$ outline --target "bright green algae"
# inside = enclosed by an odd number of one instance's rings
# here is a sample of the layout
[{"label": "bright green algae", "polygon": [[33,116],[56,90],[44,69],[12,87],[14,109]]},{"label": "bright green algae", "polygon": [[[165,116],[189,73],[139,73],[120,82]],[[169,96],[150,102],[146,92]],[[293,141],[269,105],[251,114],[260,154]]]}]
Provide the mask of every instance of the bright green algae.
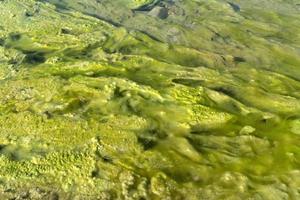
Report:
[{"label": "bright green algae", "polygon": [[[300,9],[298,1],[259,0],[235,1],[233,5],[221,0],[143,1],[92,1],[51,0],[47,1],[21,0],[2,0],[0,6],[0,117],[0,199],[223,199],[250,199],[265,200],[300,199],[300,193]],[[160,7],[168,10],[168,18],[162,19],[151,11]]]}]

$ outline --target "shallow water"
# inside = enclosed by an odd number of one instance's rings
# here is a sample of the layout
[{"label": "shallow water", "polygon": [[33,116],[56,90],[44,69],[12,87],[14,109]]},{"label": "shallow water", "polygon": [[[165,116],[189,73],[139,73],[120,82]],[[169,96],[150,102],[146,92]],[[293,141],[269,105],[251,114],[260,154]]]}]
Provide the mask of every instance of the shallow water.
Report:
[{"label": "shallow water", "polygon": [[300,199],[300,14],[300,4],[295,0],[284,1],[276,0],[238,0],[234,1],[210,0],[114,0],[82,0],[1,0],[0,7],[0,199],[210,199],[265,200]]}]

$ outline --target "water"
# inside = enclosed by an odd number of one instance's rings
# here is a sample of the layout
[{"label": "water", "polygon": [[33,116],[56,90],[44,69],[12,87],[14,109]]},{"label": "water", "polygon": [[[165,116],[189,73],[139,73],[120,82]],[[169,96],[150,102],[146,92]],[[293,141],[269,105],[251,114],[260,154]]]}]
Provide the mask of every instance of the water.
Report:
[{"label": "water", "polygon": [[20,198],[31,199],[223,199],[274,199],[300,199],[300,13],[299,2],[274,0],[264,1],[249,0],[231,1],[205,0],[159,1],[109,0],[63,1],[5,0],[0,2],[0,72],[0,199]]}]

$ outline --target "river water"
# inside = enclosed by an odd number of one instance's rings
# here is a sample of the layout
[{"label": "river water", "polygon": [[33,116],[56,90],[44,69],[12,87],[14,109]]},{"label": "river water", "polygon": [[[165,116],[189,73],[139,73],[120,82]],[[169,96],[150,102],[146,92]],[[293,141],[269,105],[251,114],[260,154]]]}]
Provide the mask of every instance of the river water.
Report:
[{"label": "river water", "polygon": [[0,5],[0,199],[148,199],[267,200],[300,199],[300,3],[295,0],[234,0],[230,1],[218,0],[84,0],[1,0]]}]

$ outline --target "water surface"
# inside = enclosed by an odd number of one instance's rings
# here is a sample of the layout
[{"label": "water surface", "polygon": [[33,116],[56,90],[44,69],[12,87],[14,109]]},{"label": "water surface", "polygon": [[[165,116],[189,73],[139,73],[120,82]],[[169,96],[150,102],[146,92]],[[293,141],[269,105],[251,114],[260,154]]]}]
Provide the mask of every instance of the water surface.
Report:
[{"label": "water surface", "polygon": [[300,199],[300,7],[298,1],[262,0],[237,0],[233,1],[213,0],[114,0],[82,0],[2,0],[0,6],[0,199],[200,199],[265,200]]}]

